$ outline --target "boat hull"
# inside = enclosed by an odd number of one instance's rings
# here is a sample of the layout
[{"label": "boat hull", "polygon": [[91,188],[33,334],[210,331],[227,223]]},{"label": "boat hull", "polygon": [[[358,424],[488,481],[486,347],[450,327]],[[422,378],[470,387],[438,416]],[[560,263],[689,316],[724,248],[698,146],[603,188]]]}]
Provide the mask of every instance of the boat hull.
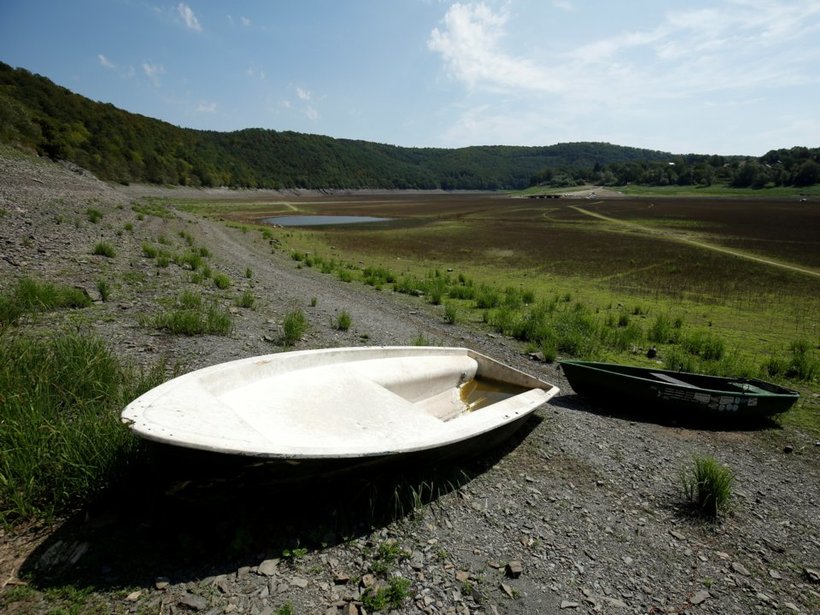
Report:
[{"label": "boat hull", "polygon": [[491,444],[518,429],[529,415],[558,392],[557,387],[466,348],[387,347],[360,347],[291,352],[250,358],[209,367],[166,382],[133,401],[122,411],[122,419],[136,435],[161,445],[232,456],[277,460],[293,466],[354,465],[380,462],[396,456],[441,457],[451,450],[465,452]]},{"label": "boat hull", "polygon": [[718,421],[738,421],[768,418],[786,411],[800,398],[797,392],[761,380],[728,378],[585,361],[562,361],[561,366],[571,386],[575,392],[616,407],[637,413],[679,417],[689,417]]}]

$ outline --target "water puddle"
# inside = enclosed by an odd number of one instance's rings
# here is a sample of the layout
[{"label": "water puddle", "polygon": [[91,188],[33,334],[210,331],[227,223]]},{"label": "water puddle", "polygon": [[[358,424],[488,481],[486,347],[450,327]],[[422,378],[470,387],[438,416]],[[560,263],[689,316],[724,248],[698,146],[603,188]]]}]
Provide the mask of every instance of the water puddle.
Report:
[{"label": "water puddle", "polygon": [[317,226],[354,224],[368,223],[387,222],[393,219],[387,218],[365,216],[333,215],[291,215],[272,217],[262,219],[262,222],[273,225],[286,227]]}]

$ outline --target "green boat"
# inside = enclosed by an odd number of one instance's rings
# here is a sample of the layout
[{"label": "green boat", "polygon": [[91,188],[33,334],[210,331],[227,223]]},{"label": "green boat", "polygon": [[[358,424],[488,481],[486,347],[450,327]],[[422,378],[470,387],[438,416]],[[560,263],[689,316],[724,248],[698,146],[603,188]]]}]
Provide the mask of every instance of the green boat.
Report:
[{"label": "green boat", "polygon": [[758,419],[773,416],[787,411],[799,398],[798,392],[759,379],[723,377],[598,362],[567,360],[559,362],[575,393],[639,413],[662,413],[679,417],[708,418],[719,420]]}]

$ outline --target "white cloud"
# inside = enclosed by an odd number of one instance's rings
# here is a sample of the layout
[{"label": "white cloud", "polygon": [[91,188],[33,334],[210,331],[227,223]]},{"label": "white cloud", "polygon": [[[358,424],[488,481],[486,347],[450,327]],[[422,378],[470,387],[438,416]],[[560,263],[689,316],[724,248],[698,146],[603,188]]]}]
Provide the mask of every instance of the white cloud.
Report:
[{"label": "white cloud", "polygon": [[320,117],[318,111],[312,105],[308,105],[304,111],[305,115],[308,119],[312,121],[316,121]]},{"label": "white cloud", "polygon": [[538,65],[527,57],[517,57],[503,50],[500,44],[506,33],[505,26],[509,17],[505,9],[496,13],[483,2],[471,5],[457,3],[452,5],[444,17],[444,29],[434,28],[428,40],[428,48],[441,54],[450,75],[472,87],[484,87],[499,89],[524,87],[529,90],[552,91],[560,90],[562,85],[547,67]]},{"label": "white cloud", "polygon": [[567,12],[571,12],[575,10],[574,4],[568,0],[553,0],[552,4],[554,7]]},{"label": "white cloud", "polygon": [[106,57],[106,56],[102,54],[98,54],[98,59],[101,65],[106,68],[113,69],[117,67]]},{"label": "white cloud", "polygon": [[243,16],[241,17],[240,18],[241,24],[246,27],[250,27],[252,24],[251,19]]},{"label": "white cloud", "polygon": [[301,87],[297,86],[295,89],[297,97],[301,100],[306,101],[311,101],[311,93],[307,90]]},{"label": "white cloud", "polygon": [[190,6],[184,3],[179,3],[177,6],[177,11],[180,17],[187,28],[197,31],[203,31],[199,21]]},{"label": "white cloud", "polygon": [[216,112],[217,107],[217,103],[208,101],[201,101],[197,106],[195,110],[198,113],[212,113]]},{"label": "white cloud", "polygon": [[155,87],[160,87],[160,76],[166,74],[165,68],[161,65],[143,62],[141,66],[145,75],[151,80]]}]

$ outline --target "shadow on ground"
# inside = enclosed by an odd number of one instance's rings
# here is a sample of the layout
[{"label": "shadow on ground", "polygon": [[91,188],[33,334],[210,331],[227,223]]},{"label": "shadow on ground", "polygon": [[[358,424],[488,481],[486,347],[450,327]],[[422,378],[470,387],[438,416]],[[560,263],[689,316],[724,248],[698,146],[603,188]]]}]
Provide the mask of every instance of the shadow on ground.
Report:
[{"label": "shadow on ground", "polygon": [[520,428],[500,444],[475,457],[422,463],[416,458],[339,474],[299,480],[285,480],[281,466],[271,474],[259,465],[234,467],[229,464],[218,471],[213,464],[152,454],[144,466],[130,473],[131,479],[109,489],[96,502],[63,523],[24,563],[19,573],[38,589],[68,585],[112,589],[149,585],[158,577],[166,577],[174,584],[232,572],[243,566],[253,566],[268,558],[288,556],[299,549],[319,550],[372,532],[465,485],[515,449],[542,420],[532,414]]},{"label": "shadow on ground", "polygon": [[602,416],[638,422],[651,423],[664,426],[711,431],[756,431],[782,428],[775,420],[767,417],[729,417],[717,415],[713,416],[690,416],[661,412],[656,408],[634,405],[614,399],[604,405],[579,394],[573,393],[557,396],[551,400],[551,404],[558,407],[575,411],[583,411]]}]

